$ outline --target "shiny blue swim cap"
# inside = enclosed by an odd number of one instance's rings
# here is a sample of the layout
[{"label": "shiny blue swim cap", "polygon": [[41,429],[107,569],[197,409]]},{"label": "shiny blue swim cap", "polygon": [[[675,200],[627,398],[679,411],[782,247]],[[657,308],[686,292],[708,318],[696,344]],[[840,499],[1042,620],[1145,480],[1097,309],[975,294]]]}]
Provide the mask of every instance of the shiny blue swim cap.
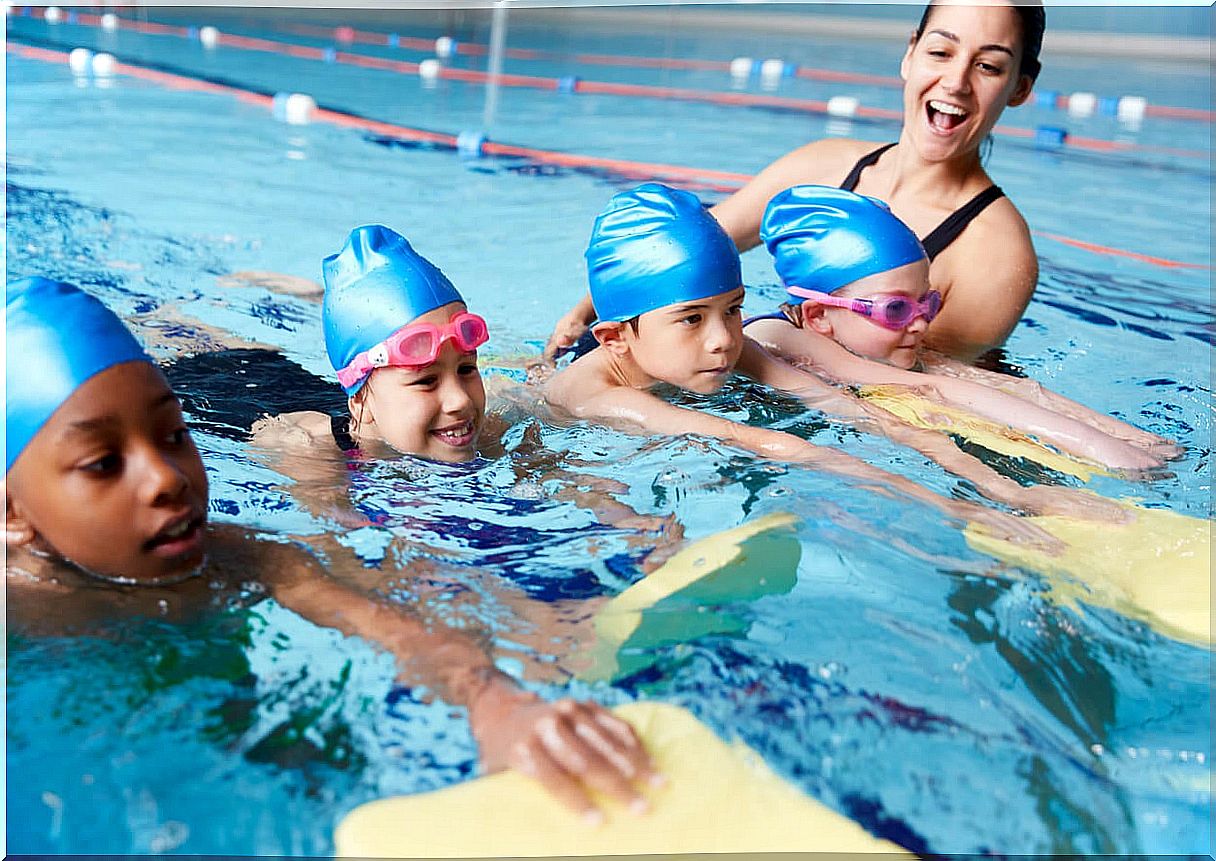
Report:
[{"label": "shiny blue swim cap", "polygon": [[712,215],[705,210],[696,195],[655,183],[648,183],[614,196],[595,222],[586,256],[592,301],[600,321],[623,321],[668,305],[708,298],[739,288],[743,281],[736,247]]},{"label": "shiny blue swim cap", "polygon": [[763,216],[760,237],[774,257],[774,265],[784,285],[830,293],[848,284],[870,275],[891,270],[925,258],[925,252],[918,238],[882,201],[837,188],[815,185],[798,185],[780,192],[769,203]]},{"label": "shiny blue swim cap", "polygon": [[[462,297],[441,271],[415,251],[404,237],[389,228],[378,225],[363,225],[352,230],[343,249],[323,260],[324,293],[322,319],[327,352],[335,371],[345,368],[360,353],[382,342],[395,332],[424,314],[451,302],[463,302]],[[353,395],[365,382],[366,378],[345,390]]]},{"label": "shiny blue swim cap", "polygon": [[55,411],[87,380],[113,366],[131,361],[152,361],[118,317],[98,300],[69,284],[39,277],[30,277],[6,283],[6,473]]}]

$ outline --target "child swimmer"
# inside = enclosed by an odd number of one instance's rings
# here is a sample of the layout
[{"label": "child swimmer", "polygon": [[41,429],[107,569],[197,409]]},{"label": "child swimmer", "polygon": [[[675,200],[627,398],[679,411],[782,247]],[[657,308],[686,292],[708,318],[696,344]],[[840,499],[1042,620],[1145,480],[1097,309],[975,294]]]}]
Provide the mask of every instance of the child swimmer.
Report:
[{"label": "child swimmer", "polygon": [[[1018,518],[968,502],[945,499],[910,481],[871,466],[847,454],[812,444],[792,434],[754,427],[669,404],[650,391],[658,382],[704,394],[716,392],[735,371],[790,392],[816,407],[839,394],[835,389],[771,356],[742,333],[741,309],[744,297],[739,260],[734,245],[694,195],[652,182],[615,196],[595,222],[586,255],[593,302],[600,320],[591,330],[601,345],[554,375],[546,384],[545,397],[554,408],[574,418],[596,420],[626,430],[675,435],[691,433],[719,438],[768,458],[808,463],[885,486],[935,506],[954,517],[978,521],[1010,537],[1053,546],[1054,539]],[[1017,488],[1016,483],[1000,477],[974,459],[962,455],[960,471]],[[946,458],[953,457],[932,434],[918,432],[903,435],[929,439]]]},{"label": "child swimmer", "polygon": [[[476,350],[490,338],[485,319],[468,311],[462,297],[439,269],[413,250],[405,238],[383,226],[369,225],[353,229],[343,249],[323,261],[324,290],[322,317],[327,354],[348,397],[349,419],[334,418],[319,412],[288,413],[278,417],[279,431],[301,430],[310,442],[332,444],[338,450],[362,449],[375,456],[409,453],[445,463],[473,460],[486,418],[486,392],[478,369]],[[254,430],[266,439],[266,425]]]},{"label": "child swimmer", "polygon": [[[978,369],[941,357],[923,357],[920,348],[924,333],[940,307],[940,295],[929,290],[928,260],[915,234],[880,201],[833,187],[802,185],[783,190],[770,201],[761,224],[761,237],[774,257],[775,267],[792,299],[777,312],[745,322],[746,333],[780,357],[803,364],[837,382],[848,384],[906,384],[979,414],[996,423],[1026,430],[1070,453],[1116,468],[1142,469],[1160,466],[1164,458],[1179,453],[1169,442],[1045,390],[1036,383]],[[919,367],[933,376],[912,373]]]},{"label": "child swimmer", "polygon": [[465,705],[483,763],[490,769],[513,767],[537,778],[563,802],[592,820],[598,815],[585,790],[605,792],[638,810],[644,803],[631,783],[655,774],[631,728],[596,705],[568,700],[549,704],[515,686],[468,637],[448,629],[435,629],[392,605],[373,601],[334,582],[316,559],[298,547],[273,541],[237,526],[207,524],[208,486],[205,469],[181,416],[180,404],[153,363],[119,319],[95,299],[69,285],[37,277],[7,284],[6,413],[6,581],[11,620],[38,628],[65,628],[87,623],[87,614],[128,614],[184,618],[222,605],[255,576],[279,603],[318,624],[374,641],[393,653],[404,676],[426,684],[450,702]]},{"label": "child swimmer", "polygon": [[[334,417],[315,411],[287,413],[258,422],[253,429],[253,443],[271,455],[274,466],[298,482],[294,494],[315,511],[347,521],[350,516],[344,453],[358,449],[366,458],[391,459],[406,454],[446,463],[469,462],[481,454],[502,455],[501,435],[508,424],[500,414],[487,412],[487,394],[475,351],[490,339],[487,321],[470,311],[451,281],[397,232],[380,225],[363,225],[352,230],[343,248],[322,262],[324,286],[322,320],[327,353],[347,397],[349,417]],[[545,478],[568,477],[571,486],[558,489],[553,498],[594,509],[598,522],[618,527],[659,533],[663,552],[648,554],[646,568],[654,567],[683,531],[670,517],[644,517],[611,496],[609,484],[596,477],[571,475],[549,461],[541,451],[529,464],[544,471]]]}]

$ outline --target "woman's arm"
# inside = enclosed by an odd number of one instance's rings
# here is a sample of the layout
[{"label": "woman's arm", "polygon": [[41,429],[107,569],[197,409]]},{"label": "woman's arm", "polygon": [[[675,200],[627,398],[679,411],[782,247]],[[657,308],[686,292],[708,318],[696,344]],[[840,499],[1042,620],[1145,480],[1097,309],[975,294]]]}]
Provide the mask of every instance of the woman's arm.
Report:
[{"label": "woman's arm", "polygon": [[559,319],[545,346],[543,353],[544,360],[551,363],[555,361],[559,351],[575,344],[595,320],[596,316],[590,293],[585,293],[574,307]]},{"label": "woman's arm", "polygon": [[653,765],[630,727],[597,705],[565,700],[550,704],[523,690],[495,668],[483,649],[464,633],[425,623],[397,606],[372,600],[334,581],[315,558],[298,546],[261,541],[251,534],[228,527],[228,541],[238,543],[249,567],[259,571],[274,600],[314,623],[374,642],[394,655],[404,682],[426,685],[449,703],[468,706],[470,723],[484,765],[491,770],[511,767],[533,776],[569,807],[590,819],[600,816],[586,790],[603,792],[638,810],[645,803],[632,784],[637,779],[656,780]]},{"label": "woman's arm", "polygon": [[843,139],[829,139],[810,143],[790,152],[768,165],[739,190],[710,210],[733,241],[741,254],[760,244],[759,230],[767,204],[778,192],[801,183],[837,184],[843,180],[848,169],[846,165],[869,145]]},{"label": "woman's arm", "polygon": [[1026,223],[1008,199],[994,201],[934,262],[931,269],[931,282],[945,292],[941,311],[926,331],[925,343],[933,349],[966,361],[972,361],[990,349],[1003,344],[1019,322],[1034,293],[1038,277],[1038,262]]}]

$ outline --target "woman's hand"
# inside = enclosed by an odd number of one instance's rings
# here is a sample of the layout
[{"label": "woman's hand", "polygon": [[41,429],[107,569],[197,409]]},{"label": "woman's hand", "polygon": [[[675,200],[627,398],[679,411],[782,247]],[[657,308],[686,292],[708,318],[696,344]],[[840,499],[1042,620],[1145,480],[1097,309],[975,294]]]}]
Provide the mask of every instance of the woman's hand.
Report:
[{"label": "woman's hand", "polygon": [[555,362],[559,352],[574,345],[588,329],[588,324],[576,308],[559,319],[544,348],[543,357],[545,361],[551,363]]},{"label": "woman's hand", "polygon": [[644,813],[649,808],[637,788],[638,781],[660,786],[663,782],[630,725],[598,705],[565,699],[550,704],[504,681],[492,681],[470,705],[470,722],[485,770],[494,771],[509,767],[538,780],[552,795],[591,824],[602,822],[602,815],[589,796],[590,789],[615,799],[634,813]]},{"label": "woman's hand", "polygon": [[589,293],[586,293],[577,304],[558,321],[543,351],[543,359],[550,364],[556,361],[558,352],[575,344],[583,335],[597,316]]}]

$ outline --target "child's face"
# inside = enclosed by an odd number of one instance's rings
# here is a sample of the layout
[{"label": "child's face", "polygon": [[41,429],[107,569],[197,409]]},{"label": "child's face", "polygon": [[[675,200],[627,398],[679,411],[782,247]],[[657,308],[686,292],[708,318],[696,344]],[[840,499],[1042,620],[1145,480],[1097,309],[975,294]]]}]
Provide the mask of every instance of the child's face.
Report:
[{"label": "child's face", "polygon": [[[444,342],[435,363],[420,368],[388,367],[373,371],[362,391],[352,398],[350,406],[362,433],[372,432],[399,451],[443,462],[464,462],[475,458],[477,440],[484,421],[486,395],[478,368],[476,352],[464,353],[450,339]],[[462,303],[451,303],[421,316],[415,322],[443,325],[466,308]]]},{"label": "child's face", "polygon": [[99,576],[145,585],[173,583],[195,572],[204,560],[204,527],[207,513],[208,485],[204,467],[183,420],[180,404],[157,369],[146,361],[117,364],[85,382],[59,407],[24,450],[7,474],[8,544],[52,552]]},{"label": "child's face", "polygon": [[642,314],[638,320],[637,331],[626,325],[624,335],[632,357],[642,371],[654,379],[702,394],[714,393],[724,384],[738,361],[743,345],[742,316],[744,289],[739,289],[709,298],[664,307]]},{"label": "child's face", "polygon": [[[808,299],[802,306],[804,325],[832,338],[855,354],[906,369],[913,367],[918,361],[921,344],[928,324],[922,316],[918,316],[902,330],[892,330],[864,315],[845,308],[826,307]],[[928,261],[920,260],[895,269],[862,278],[834,292],[834,296],[845,298],[876,298],[882,296],[900,296],[919,300],[929,291]]]}]

